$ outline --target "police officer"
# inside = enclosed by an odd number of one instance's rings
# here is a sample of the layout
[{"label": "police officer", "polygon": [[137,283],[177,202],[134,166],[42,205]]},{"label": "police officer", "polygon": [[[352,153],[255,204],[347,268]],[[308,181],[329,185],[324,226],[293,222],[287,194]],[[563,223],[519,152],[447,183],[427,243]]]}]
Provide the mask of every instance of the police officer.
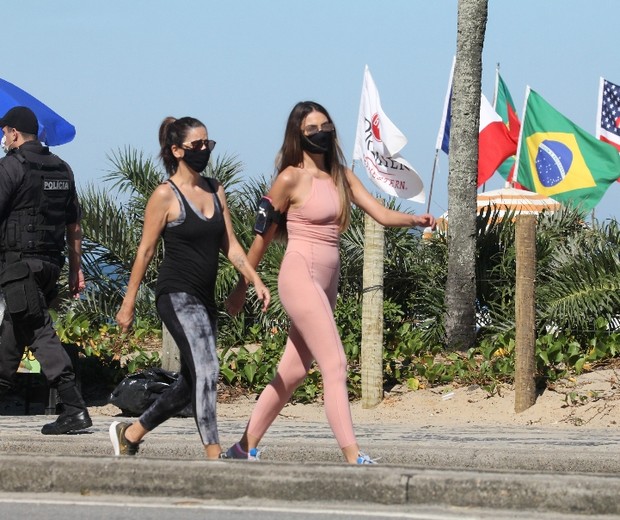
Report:
[{"label": "police officer", "polygon": [[69,271],[69,291],[75,298],[84,287],[84,279],[81,267],[81,243],[80,210],[73,173],[68,164],[50,152],[38,139],[38,122],[34,113],[27,107],[19,106],[11,109],[0,120],[6,157],[0,159],[0,284],[5,302],[0,301],[0,315],[4,309],[0,332],[0,397],[10,389],[25,347],[29,347],[39,362],[51,388],[56,388],[64,407],[56,421],[43,426],[41,433],[54,435],[63,434],[88,428],[92,422],[81,394],[76,385],[72,363],[54,330],[47,307],[57,295],[57,281],[65,259],[65,245],[68,249]]}]

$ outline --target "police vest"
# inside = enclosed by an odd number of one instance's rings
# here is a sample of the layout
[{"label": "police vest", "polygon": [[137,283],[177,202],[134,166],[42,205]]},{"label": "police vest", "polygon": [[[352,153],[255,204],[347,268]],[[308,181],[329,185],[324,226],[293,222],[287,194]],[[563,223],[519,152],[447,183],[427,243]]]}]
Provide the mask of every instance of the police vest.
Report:
[{"label": "police vest", "polygon": [[66,164],[59,158],[51,153],[39,154],[26,150],[18,150],[15,156],[25,170],[24,180],[14,197],[10,213],[3,223],[0,235],[0,241],[3,251],[15,251],[27,254],[61,255],[65,246],[66,212],[74,191],[74,183]]}]

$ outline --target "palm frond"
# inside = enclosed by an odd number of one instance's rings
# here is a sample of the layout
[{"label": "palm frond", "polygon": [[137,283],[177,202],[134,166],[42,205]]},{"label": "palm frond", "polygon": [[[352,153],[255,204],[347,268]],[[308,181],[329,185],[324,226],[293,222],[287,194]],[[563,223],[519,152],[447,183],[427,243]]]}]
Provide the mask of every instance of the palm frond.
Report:
[{"label": "palm frond", "polygon": [[153,191],[164,179],[162,171],[158,169],[150,158],[145,158],[142,151],[138,151],[127,145],[126,147],[113,152],[107,156],[108,160],[112,163],[113,167],[104,178],[104,181],[111,182],[110,190],[115,190],[120,194],[129,194],[132,200],[142,202],[143,207]]},{"label": "palm frond", "polygon": [[609,321],[620,315],[620,234],[616,221],[591,228],[582,228],[579,233],[571,235],[562,242],[555,245],[553,252],[540,277],[542,284],[536,296],[545,304],[540,306],[543,319],[547,323],[574,330],[593,330],[595,321],[599,317]]}]

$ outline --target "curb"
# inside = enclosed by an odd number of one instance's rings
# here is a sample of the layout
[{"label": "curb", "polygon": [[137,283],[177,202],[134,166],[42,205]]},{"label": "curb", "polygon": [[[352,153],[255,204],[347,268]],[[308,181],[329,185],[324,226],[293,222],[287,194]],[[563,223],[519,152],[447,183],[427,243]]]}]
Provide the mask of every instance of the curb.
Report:
[{"label": "curb", "polygon": [[[433,446],[417,443],[374,441],[372,454],[377,454],[379,465],[389,464],[398,466],[445,470],[500,471],[520,471],[593,474],[611,474],[620,475],[620,457],[610,456],[615,448],[582,450],[569,447],[550,446],[545,448],[521,446],[515,447],[479,446],[473,447],[465,445]],[[27,433],[11,433],[0,436],[0,453],[35,457],[52,455],[67,456],[79,453],[85,456],[112,456],[112,449],[105,431],[105,435],[99,432],[88,435],[46,436],[38,435],[35,442],[32,435]],[[292,440],[274,439],[273,450],[269,440],[263,445],[262,462],[309,464],[317,463],[342,464],[343,460],[340,450],[331,440],[307,442],[303,444]],[[158,435],[154,432],[141,446],[138,458],[204,461],[204,452],[197,435]],[[231,436],[229,443],[223,442],[224,449],[236,440]]]},{"label": "curb", "polygon": [[542,474],[533,472],[449,470],[415,468],[392,465],[354,466],[329,464],[251,463],[240,461],[210,461],[155,459],[122,459],[110,457],[36,456],[5,455],[0,458],[0,477],[4,492],[104,494],[117,494],[150,497],[156,496],[229,499],[254,498],[293,501],[331,501],[401,505],[405,504],[428,505],[444,504],[456,507],[480,507],[523,511],[528,510],[607,515],[620,513],[620,476],[604,474]]}]

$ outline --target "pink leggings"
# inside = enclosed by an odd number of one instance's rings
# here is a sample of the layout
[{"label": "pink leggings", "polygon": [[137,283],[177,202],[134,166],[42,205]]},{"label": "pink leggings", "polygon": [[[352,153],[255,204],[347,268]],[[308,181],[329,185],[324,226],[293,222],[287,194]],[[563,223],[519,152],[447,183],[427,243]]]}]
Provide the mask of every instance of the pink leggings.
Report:
[{"label": "pink leggings", "polygon": [[294,391],[303,381],[313,361],[317,362],[323,378],[325,411],[330,426],[340,447],[345,448],[356,443],[350,410],[347,387],[347,361],[333,315],[336,298],[339,272],[338,248],[304,242],[290,242],[282,264],[278,282],[280,299],[292,322],[286,346],[275,377],[261,394],[251,416],[247,430],[250,435],[261,439],[291,397]]}]

